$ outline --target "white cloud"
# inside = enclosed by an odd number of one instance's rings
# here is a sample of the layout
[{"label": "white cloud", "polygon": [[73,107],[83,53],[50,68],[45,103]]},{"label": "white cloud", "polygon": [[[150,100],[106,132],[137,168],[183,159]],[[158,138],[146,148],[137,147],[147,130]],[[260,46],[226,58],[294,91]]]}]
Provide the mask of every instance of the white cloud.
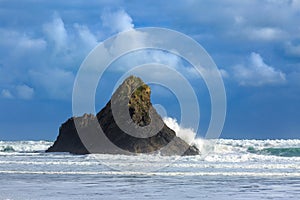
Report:
[{"label": "white cloud", "polygon": [[84,44],[86,46],[91,49],[92,48],[94,48],[98,43],[96,36],[91,32],[87,26],[83,25],[75,24],[74,26],[75,28],[78,32],[78,34],[80,38]]},{"label": "white cloud", "polygon": [[[84,58],[91,49],[97,45],[97,39],[94,33],[90,31],[87,25],[83,24],[74,24],[67,29],[63,20],[56,12],[50,21],[39,26],[43,29],[41,34],[34,31],[21,32],[16,29],[8,29],[0,28],[0,47],[4,50],[0,57],[1,72],[5,77],[1,78],[0,83],[11,86],[0,92],[0,97],[7,98],[12,98],[29,99],[35,96],[45,96],[54,99],[59,99],[66,100],[71,96],[74,77],[73,72],[67,71],[78,67]],[[17,85],[21,82],[27,82],[28,80],[32,81],[29,84],[35,88],[35,90],[27,85]]]},{"label": "white cloud", "polygon": [[32,99],[34,94],[34,89],[28,86],[28,85],[22,84],[24,85],[20,85],[16,86],[16,91],[17,95],[20,99],[24,99],[29,100],[27,99]]},{"label": "white cloud", "polygon": [[64,24],[63,20],[55,13],[53,16],[53,20],[50,22],[43,25],[43,29],[46,35],[50,41],[54,42],[56,50],[58,50],[58,51],[66,47],[67,43],[68,35],[66,30]]},{"label": "white cloud", "polygon": [[102,15],[101,17],[104,28],[105,27],[109,28],[112,32],[117,33],[115,32],[120,32],[133,29],[134,27],[133,21],[131,17],[122,9],[119,10],[111,12],[113,11],[110,11],[106,10]]},{"label": "white cloud", "polygon": [[236,79],[239,83],[241,85],[259,86],[269,84],[277,84],[284,83],[286,79],[285,74],[279,70],[277,70],[273,67],[268,65],[264,62],[262,57],[257,53],[252,52],[248,61],[248,62],[243,65],[237,65],[233,67],[233,74]]},{"label": "white cloud", "polygon": [[14,97],[9,90],[5,89],[3,89],[1,93],[1,96],[4,98],[11,99],[15,98]]},{"label": "white cloud", "polygon": [[15,50],[13,51],[34,50],[42,50],[46,48],[47,44],[47,43],[44,39],[40,38],[33,38],[29,36],[25,33],[22,33],[14,30],[0,29],[0,38],[1,36],[0,45],[6,46],[4,47],[8,48],[12,48]]},{"label": "white cloud", "polygon": [[55,69],[45,69],[37,71],[30,71],[29,75],[35,85],[37,85],[41,90],[46,91],[46,95],[51,98],[54,99],[66,100],[70,100],[71,98],[73,83],[75,78],[74,74],[70,71],[65,70],[57,68],[53,68]]},{"label": "white cloud", "polygon": [[[132,69],[137,66],[145,64],[153,63],[162,64],[170,67],[182,74],[191,78],[197,76],[198,78],[200,74],[195,71],[195,69],[191,67],[185,67],[183,63],[180,58],[177,55],[159,50],[140,50],[142,51],[132,52],[126,55],[121,58],[112,66],[111,70],[114,71],[122,72],[126,72]],[[150,74],[147,75],[149,76],[162,77],[169,78],[173,78],[171,77],[166,77],[167,75],[158,71],[154,71]]]},{"label": "white cloud", "polygon": [[17,98],[27,100],[32,99],[34,95],[34,89],[25,84],[21,84],[23,85],[12,86],[11,89],[12,90],[4,89],[2,90],[1,95],[3,98],[12,99]]},{"label": "white cloud", "polygon": [[263,27],[261,28],[255,28],[245,29],[245,33],[244,34],[251,39],[256,40],[272,41],[274,40],[283,39],[286,35],[286,33],[282,30],[277,28],[271,27]]},{"label": "white cloud", "polygon": [[[138,66],[151,63],[155,67],[155,63],[165,65],[173,69],[186,78],[193,80],[201,78],[201,75],[206,76],[220,76],[214,71],[209,71],[204,69],[200,72],[194,67],[189,64],[183,62],[183,60],[178,56],[172,53],[160,50],[142,50],[140,51],[132,52],[123,56],[113,63],[109,69],[109,70],[119,72],[127,72],[133,69]],[[163,70],[157,70],[150,73],[146,72],[145,76],[150,77],[160,77],[163,79],[172,79],[176,80],[176,78],[168,75],[167,73],[163,73],[162,74]],[[228,72],[224,69],[219,69],[219,72],[222,78],[228,78],[229,76]]]},{"label": "white cloud", "polygon": [[32,39],[28,37],[25,34],[24,36],[20,38],[18,45],[20,47],[26,49],[45,49],[47,44],[45,40],[40,38],[36,39]]},{"label": "white cloud", "polygon": [[164,52],[162,51],[153,51],[151,54],[151,51],[149,52],[153,60],[158,63],[162,63],[171,67],[176,67],[180,65],[182,65],[181,61],[179,57],[173,54]]},{"label": "white cloud", "polygon": [[135,30],[133,30],[129,32],[125,32],[122,36],[117,36],[113,42],[113,43],[109,49],[108,50],[111,55],[118,55],[125,50],[127,51],[128,49],[132,50],[142,47],[140,46],[145,46],[147,37],[147,33]]},{"label": "white cloud", "polygon": [[[157,63],[166,65],[173,68],[180,68],[180,66],[183,66],[181,59],[177,56],[173,54],[166,52],[158,50],[143,50],[138,52],[134,52],[131,54],[129,54],[121,61],[125,63],[125,66],[131,67],[134,66],[149,63]],[[123,71],[129,69],[125,67],[121,68],[119,68]]]},{"label": "white cloud", "polygon": [[222,78],[229,78],[229,76],[228,72],[224,69],[219,69],[220,75],[221,73]]}]

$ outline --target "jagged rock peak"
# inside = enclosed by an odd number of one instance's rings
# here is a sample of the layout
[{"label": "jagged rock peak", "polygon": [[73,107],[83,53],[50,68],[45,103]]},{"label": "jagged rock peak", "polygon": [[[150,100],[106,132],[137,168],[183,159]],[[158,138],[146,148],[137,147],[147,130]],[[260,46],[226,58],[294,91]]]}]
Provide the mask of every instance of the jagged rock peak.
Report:
[{"label": "jagged rock peak", "polygon": [[149,125],[151,121],[149,113],[152,106],[150,99],[151,91],[150,87],[142,81],[139,77],[131,76],[124,80],[124,81],[118,89],[114,94],[112,98],[113,99],[117,99],[117,103],[120,105],[124,104],[123,103],[128,105],[128,109],[130,114],[130,116],[135,123],[140,126],[145,126]]},{"label": "jagged rock peak", "polygon": [[[73,117],[62,124],[59,130],[59,135],[53,146],[48,149],[47,152],[67,152],[79,154],[96,153],[123,154],[150,153],[155,153],[159,152],[164,155],[195,155],[199,154],[199,150],[195,146],[191,146],[181,139],[176,136],[175,132],[166,125],[153,107],[150,99],[151,91],[150,87],[139,78],[134,76],[130,76],[120,85],[113,95],[111,99],[101,111],[95,116],[91,114],[85,114],[81,117]],[[135,131],[137,135],[131,134]]]}]

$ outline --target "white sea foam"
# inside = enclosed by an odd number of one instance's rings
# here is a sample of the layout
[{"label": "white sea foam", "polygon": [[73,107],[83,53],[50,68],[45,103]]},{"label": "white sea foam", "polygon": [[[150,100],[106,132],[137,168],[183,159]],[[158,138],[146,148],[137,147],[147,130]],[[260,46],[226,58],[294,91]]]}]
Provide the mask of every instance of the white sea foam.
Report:
[{"label": "white sea foam", "polygon": [[180,126],[175,118],[165,117],[163,119],[166,125],[170,128],[175,131],[176,135],[186,142],[191,145],[195,145],[200,151],[203,156],[208,154],[214,151],[214,150],[215,144],[214,146],[215,141],[213,140],[206,140],[201,138],[197,138],[196,135],[197,135],[195,131],[193,129]]},{"label": "white sea foam", "polygon": [[194,130],[190,128],[186,128],[182,127],[178,124],[176,119],[168,117],[163,118],[163,120],[168,127],[175,131],[176,135],[189,144],[192,144],[194,142],[196,135],[195,131]]},{"label": "white sea foam", "polygon": [[29,152],[44,151],[48,148],[53,144],[53,142],[43,141],[0,141],[0,152]]},{"label": "white sea foam", "polygon": [[[287,157],[249,152],[249,147],[259,151],[268,148],[300,148],[300,140],[232,140],[226,139],[208,140],[195,138],[193,142],[197,145],[201,152],[208,151],[207,156],[182,156],[184,157],[152,155],[143,154],[134,156],[104,154],[74,155],[66,153],[43,153],[53,142],[39,141],[20,141],[10,142],[4,141],[0,142],[0,151],[12,146],[15,152],[5,151],[0,152],[0,181],[2,189],[0,195],[0,199],[42,199],[57,193],[60,188],[60,194],[67,194],[59,199],[68,199],[72,196],[81,199],[86,198],[86,194],[91,193],[91,199],[112,198],[111,194],[117,194],[117,199],[120,194],[126,194],[126,199],[130,199],[140,191],[143,191],[142,200],[145,190],[148,195],[157,194],[153,199],[163,195],[170,190],[165,190],[159,195],[157,189],[167,187],[178,188],[176,195],[172,189],[167,195],[175,194],[170,199],[178,198],[182,199],[180,195],[187,193],[186,199],[189,199],[191,194],[196,196],[201,193],[200,200],[211,194],[211,199],[220,199],[214,194],[219,191],[225,199],[232,198],[235,194],[244,195],[246,190],[255,199],[261,199],[277,195],[278,199],[298,199],[300,194],[298,190],[300,178],[300,157]],[[93,196],[96,191],[101,191],[98,196]],[[81,191],[82,195],[78,197],[77,193]],[[24,197],[27,193],[23,191],[31,191]],[[45,197],[45,191],[49,192]],[[53,200],[58,198],[54,195]],[[81,189],[77,190],[79,184]],[[148,171],[144,169],[152,169]]]},{"label": "white sea foam", "polygon": [[38,174],[59,175],[120,175],[125,176],[123,175],[130,176],[134,175],[151,176],[242,176],[269,177],[300,177],[300,173],[293,173],[271,172],[268,173],[264,172],[149,172],[127,171],[19,171],[3,170],[5,171],[0,171],[0,174]]},{"label": "white sea foam", "polygon": [[[209,140],[197,138],[194,137],[195,133],[190,129],[181,128],[174,119],[169,118],[166,122],[168,122],[168,125],[172,124],[178,136],[183,138],[190,144],[195,144],[199,148],[202,153],[208,152],[208,159],[220,159],[220,161],[231,160],[235,160],[240,161],[250,159],[276,159],[276,155],[260,155],[253,153],[248,152],[249,148],[253,148],[256,150],[262,150],[268,148],[300,148],[300,140],[294,139],[296,140],[244,140],[222,139]],[[43,141],[0,141],[0,150],[1,154],[6,153],[17,153],[19,152],[26,153],[43,152],[53,144],[53,142]],[[282,157],[277,159],[300,159],[300,157],[288,158],[290,157]]]}]

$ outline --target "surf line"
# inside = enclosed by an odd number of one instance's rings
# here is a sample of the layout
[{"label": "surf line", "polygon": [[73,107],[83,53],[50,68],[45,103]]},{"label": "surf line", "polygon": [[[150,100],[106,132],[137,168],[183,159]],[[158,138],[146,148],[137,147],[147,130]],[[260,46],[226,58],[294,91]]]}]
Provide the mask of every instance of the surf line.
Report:
[{"label": "surf line", "polygon": [[275,177],[273,176],[280,177],[300,177],[300,173],[289,173],[271,172],[267,173],[263,172],[146,172],[124,171],[107,171],[97,172],[89,171],[91,172],[85,171],[51,171],[21,171],[1,170],[0,174],[31,174],[52,175],[131,175],[164,176],[248,176],[257,177]]}]

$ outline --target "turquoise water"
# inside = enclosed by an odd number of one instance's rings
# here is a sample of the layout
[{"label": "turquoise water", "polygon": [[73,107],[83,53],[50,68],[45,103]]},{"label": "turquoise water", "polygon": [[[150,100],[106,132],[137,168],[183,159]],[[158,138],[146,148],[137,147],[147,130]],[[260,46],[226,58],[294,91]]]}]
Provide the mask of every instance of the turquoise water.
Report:
[{"label": "turquoise water", "polygon": [[280,156],[285,157],[300,157],[300,148],[266,148],[259,150],[254,149],[256,148],[250,147],[248,148],[248,152],[259,154],[268,155]]}]

